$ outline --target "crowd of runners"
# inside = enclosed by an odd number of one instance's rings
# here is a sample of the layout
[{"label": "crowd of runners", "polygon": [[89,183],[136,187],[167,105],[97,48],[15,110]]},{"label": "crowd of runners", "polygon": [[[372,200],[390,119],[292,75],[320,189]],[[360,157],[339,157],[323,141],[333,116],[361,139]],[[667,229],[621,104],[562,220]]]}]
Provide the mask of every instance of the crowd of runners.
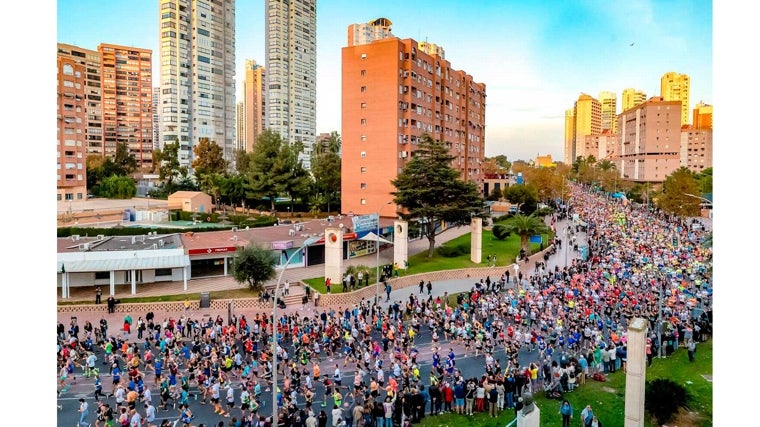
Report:
[{"label": "crowd of runners", "polygon": [[[367,300],[348,308],[321,307],[319,315],[301,317],[296,313],[274,319],[261,313],[197,319],[189,313],[178,318],[157,319],[152,312],[134,319],[128,314],[121,325],[85,324],[58,325],[59,393],[65,393],[74,380],[92,383],[95,402],[80,398],[80,425],[121,426],[184,425],[273,427],[271,403],[262,398],[266,392],[277,393],[277,426],[306,427],[406,427],[430,415],[451,411],[466,416],[482,410],[495,417],[505,410],[520,410],[522,393],[544,391],[558,398],[584,384],[590,377],[626,369],[626,326],[633,317],[650,319],[650,331],[646,350],[650,365],[655,355],[667,356],[681,345],[688,346],[691,359],[696,343],[709,338],[712,308],[711,248],[702,244],[706,232],[687,221],[577,188],[564,210],[548,219],[556,234],[553,252],[571,244],[569,265],[548,268],[546,261],[524,266],[516,277],[507,269],[501,277],[477,279],[468,293],[433,295],[429,286],[422,286],[405,301],[394,302],[384,308]],[[482,373],[466,376],[457,368],[457,359],[465,355],[484,359]],[[202,405],[212,405],[217,420],[196,420],[192,412]],[[421,361],[417,342],[421,336],[429,337],[430,355]],[[601,426],[589,405],[582,413],[584,425]],[[583,236],[587,246],[581,254],[575,237]],[[278,343],[276,354],[269,352],[273,332]],[[272,384],[272,370],[277,369],[280,382]],[[159,413],[171,413],[157,424]]]}]

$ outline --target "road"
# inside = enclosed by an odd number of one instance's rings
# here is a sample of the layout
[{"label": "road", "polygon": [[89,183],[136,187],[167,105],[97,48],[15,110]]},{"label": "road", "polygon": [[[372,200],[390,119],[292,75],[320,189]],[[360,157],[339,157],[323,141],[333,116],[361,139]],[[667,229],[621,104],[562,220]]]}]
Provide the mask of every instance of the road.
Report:
[{"label": "road", "polygon": [[[76,369],[76,384],[71,385],[69,390],[58,397],[58,426],[75,425],[79,419],[78,408],[79,404],[78,399],[83,398],[90,404],[90,415],[86,421],[94,423],[97,407],[93,395],[93,379],[81,378],[81,369]],[[465,378],[478,377],[484,373],[484,356],[463,355],[463,345],[449,342],[441,337],[441,355],[444,360],[450,347],[457,356],[456,366],[462,373]],[[429,330],[424,327],[414,342],[419,351],[418,359],[424,386],[429,386],[429,369],[432,362],[431,337]],[[446,292],[451,295],[461,292],[469,291],[480,278],[433,281],[432,295],[434,299]],[[191,399],[191,408],[196,417],[193,424],[206,423],[207,426],[214,426],[220,421],[229,420],[214,413],[211,405],[203,405]],[[154,385],[154,375],[148,372],[144,381],[146,386],[150,386],[153,397],[152,402],[157,407],[157,426],[164,419],[175,421],[178,417],[178,411],[170,406],[168,412],[158,409],[160,400],[158,387]],[[563,266],[579,256],[566,243],[547,262],[547,270]],[[390,302],[383,301],[383,307],[387,308],[393,301],[406,301],[411,293],[418,293],[417,286],[391,291]],[[98,348],[96,352],[101,369],[104,394],[112,391],[111,377],[107,375],[107,368],[101,364],[104,352]],[[259,411],[260,415],[271,416],[271,393],[263,392],[264,405]],[[323,356],[320,366],[322,373],[332,373],[335,368],[335,360]],[[526,366],[536,358],[536,353],[522,351],[518,357],[521,366]],[[317,383],[314,402],[316,411],[320,410],[325,388]],[[344,384],[353,384],[354,372],[348,370],[351,366],[343,369]],[[503,348],[495,350],[494,358],[499,359],[502,367],[507,366]],[[233,411],[233,416],[240,417],[239,404],[240,391],[236,387],[235,392],[237,409]],[[534,266],[522,264],[520,269],[524,274],[533,272]],[[557,225],[558,235],[566,229],[566,221],[559,221]],[[577,233],[579,246],[585,244],[585,233]],[[325,410],[329,418],[333,402],[330,397]],[[249,319],[253,318],[254,312],[240,312]],[[106,400],[111,406],[115,407],[114,397]],[[145,413],[141,405],[137,406],[138,412]],[[379,334],[373,331],[373,338],[379,338]],[[299,403],[302,407],[304,400],[300,395]],[[222,402],[226,394],[222,391]],[[233,381],[236,386],[240,381]],[[391,366],[384,364],[387,369]],[[191,393],[196,389],[191,388]]]}]

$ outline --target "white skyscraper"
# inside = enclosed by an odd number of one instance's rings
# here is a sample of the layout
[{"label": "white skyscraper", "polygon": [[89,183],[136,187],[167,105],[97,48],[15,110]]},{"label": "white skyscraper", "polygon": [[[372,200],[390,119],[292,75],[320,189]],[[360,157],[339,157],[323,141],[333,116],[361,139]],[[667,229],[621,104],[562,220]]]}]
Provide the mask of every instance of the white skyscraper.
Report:
[{"label": "white skyscraper", "polygon": [[188,166],[193,162],[193,148],[201,138],[207,138],[222,147],[226,160],[234,161],[235,135],[235,0],[159,0],[161,78],[159,148],[176,140],[180,141],[179,160],[181,165]]},{"label": "white skyscraper", "polygon": [[265,0],[266,20],[265,28],[266,38],[266,50],[265,63],[266,75],[265,128],[279,133],[283,140],[291,144],[302,143],[304,148],[299,157],[305,168],[310,169],[310,155],[316,139],[316,0]]}]

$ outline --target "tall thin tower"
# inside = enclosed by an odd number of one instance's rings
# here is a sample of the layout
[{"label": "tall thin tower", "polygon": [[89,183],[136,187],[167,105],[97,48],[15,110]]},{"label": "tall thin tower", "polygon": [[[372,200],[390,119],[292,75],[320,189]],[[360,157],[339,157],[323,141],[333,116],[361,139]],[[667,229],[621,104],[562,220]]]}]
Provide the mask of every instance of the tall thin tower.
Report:
[{"label": "tall thin tower", "polygon": [[222,147],[224,158],[234,162],[236,108],[235,97],[235,0],[159,0],[159,26],[161,66],[160,125],[160,149],[170,142],[179,141],[179,163],[184,166],[190,166],[194,158],[193,148],[201,138],[207,138]]},{"label": "tall thin tower", "polygon": [[266,40],[266,50],[265,63],[266,75],[265,128],[279,133],[283,140],[291,144],[301,143],[304,149],[299,155],[299,159],[306,169],[310,169],[310,157],[316,138],[316,0],[265,0],[266,18],[265,28]]}]

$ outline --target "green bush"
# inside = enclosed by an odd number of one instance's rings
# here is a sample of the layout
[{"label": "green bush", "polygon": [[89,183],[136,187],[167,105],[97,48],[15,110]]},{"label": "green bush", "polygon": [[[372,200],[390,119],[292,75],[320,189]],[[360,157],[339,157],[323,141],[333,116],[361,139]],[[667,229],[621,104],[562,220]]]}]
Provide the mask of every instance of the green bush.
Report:
[{"label": "green bush", "polygon": [[470,247],[466,244],[460,244],[456,246],[451,246],[443,245],[437,248],[438,254],[444,257],[451,258],[466,254],[470,251]]},{"label": "green bush", "polygon": [[537,217],[544,217],[550,215],[551,215],[555,212],[553,208],[547,206],[540,209],[537,209],[533,214]]},{"label": "green bush", "polygon": [[510,236],[510,234],[511,234],[506,225],[502,224],[497,224],[493,226],[492,232],[494,236],[495,237],[500,240],[503,240]]},{"label": "green bush", "polygon": [[646,383],[645,392],[645,408],[652,416],[658,420],[658,424],[662,424],[671,421],[675,414],[678,412],[679,408],[685,406],[689,399],[687,391],[683,386],[668,379],[660,378]]}]

